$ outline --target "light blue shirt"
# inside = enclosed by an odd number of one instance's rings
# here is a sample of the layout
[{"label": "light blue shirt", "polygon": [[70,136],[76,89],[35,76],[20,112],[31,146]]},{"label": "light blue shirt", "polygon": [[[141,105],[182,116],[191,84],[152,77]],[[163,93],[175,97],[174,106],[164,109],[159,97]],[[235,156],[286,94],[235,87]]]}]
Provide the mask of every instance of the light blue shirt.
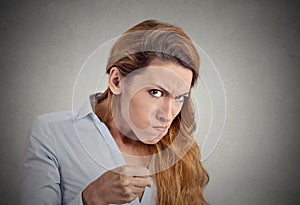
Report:
[{"label": "light blue shirt", "polygon": [[[126,163],[118,147],[105,124],[100,121],[93,111],[91,103],[95,100],[98,94],[91,96],[77,112],[60,112],[41,115],[35,119],[30,130],[28,138],[26,152],[24,158],[21,192],[21,205],[27,205],[60,204],[77,205],[82,204],[82,191],[93,181],[107,171],[126,164]],[[155,187],[153,182],[151,188],[145,186],[145,190],[141,203],[138,198],[128,204],[133,205],[151,205],[156,203]]]}]

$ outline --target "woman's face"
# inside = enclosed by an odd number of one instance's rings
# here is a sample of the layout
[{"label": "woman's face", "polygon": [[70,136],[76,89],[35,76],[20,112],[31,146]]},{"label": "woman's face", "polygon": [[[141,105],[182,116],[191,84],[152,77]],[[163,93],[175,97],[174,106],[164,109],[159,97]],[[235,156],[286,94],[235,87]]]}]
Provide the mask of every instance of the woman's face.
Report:
[{"label": "woman's face", "polygon": [[117,99],[119,113],[115,113],[113,116],[117,127],[122,134],[133,139],[138,140],[146,144],[154,144],[161,140],[168,130],[173,120],[180,112],[185,99],[188,97],[190,90],[193,72],[177,64],[164,62],[157,60],[153,60],[150,65],[133,72],[123,78],[120,83],[121,92]]}]

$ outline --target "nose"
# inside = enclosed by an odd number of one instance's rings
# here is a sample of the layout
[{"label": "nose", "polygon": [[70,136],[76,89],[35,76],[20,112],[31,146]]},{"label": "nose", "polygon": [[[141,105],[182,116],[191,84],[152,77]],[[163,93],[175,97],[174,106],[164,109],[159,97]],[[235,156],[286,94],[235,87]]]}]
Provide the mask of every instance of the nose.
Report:
[{"label": "nose", "polygon": [[160,122],[162,122],[166,123],[171,122],[178,113],[179,113],[180,109],[178,105],[178,104],[175,99],[172,99],[170,98],[164,102],[157,113],[157,117]]}]

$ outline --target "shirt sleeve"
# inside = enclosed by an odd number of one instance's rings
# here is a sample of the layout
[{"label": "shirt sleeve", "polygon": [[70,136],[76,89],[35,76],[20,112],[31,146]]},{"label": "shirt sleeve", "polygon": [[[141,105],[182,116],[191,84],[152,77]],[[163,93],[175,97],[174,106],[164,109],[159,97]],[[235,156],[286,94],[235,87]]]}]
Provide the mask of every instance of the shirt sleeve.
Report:
[{"label": "shirt sleeve", "polygon": [[59,168],[59,164],[56,155],[51,133],[47,127],[47,123],[43,122],[39,117],[33,123],[30,130],[28,135],[26,149],[24,157],[22,178],[21,187],[21,194],[20,205],[44,205],[48,204],[55,205],[61,204],[62,199],[61,198],[60,179]]},{"label": "shirt sleeve", "polygon": [[82,192],[81,192],[78,194],[77,195],[68,205],[83,205],[82,198]]}]

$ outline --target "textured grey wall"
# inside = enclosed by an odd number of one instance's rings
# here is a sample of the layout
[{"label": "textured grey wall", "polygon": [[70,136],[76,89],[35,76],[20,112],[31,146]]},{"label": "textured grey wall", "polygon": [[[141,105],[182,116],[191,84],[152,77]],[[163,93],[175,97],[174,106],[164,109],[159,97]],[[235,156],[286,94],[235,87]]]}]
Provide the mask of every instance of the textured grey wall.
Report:
[{"label": "textured grey wall", "polygon": [[299,29],[299,3],[284,1],[202,1],[178,0],[158,1],[154,0],[142,1],[95,1],[1,1],[0,24],[1,102],[0,174],[1,178],[0,191],[0,204],[17,204],[19,200],[19,189],[22,158],[27,131],[33,118],[41,113],[71,109],[72,91],[75,79],[80,67],[89,54],[102,43],[118,35],[133,25],[145,19],[153,18],[174,23],[183,27],[200,46],[205,49],[216,65],[223,80],[227,96],[228,105],[226,126],[217,149],[204,163],[210,175],[211,180],[206,191],[206,196],[211,204],[239,205],[244,204],[300,204],[299,150],[300,138],[299,127],[299,69],[300,40]]}]

